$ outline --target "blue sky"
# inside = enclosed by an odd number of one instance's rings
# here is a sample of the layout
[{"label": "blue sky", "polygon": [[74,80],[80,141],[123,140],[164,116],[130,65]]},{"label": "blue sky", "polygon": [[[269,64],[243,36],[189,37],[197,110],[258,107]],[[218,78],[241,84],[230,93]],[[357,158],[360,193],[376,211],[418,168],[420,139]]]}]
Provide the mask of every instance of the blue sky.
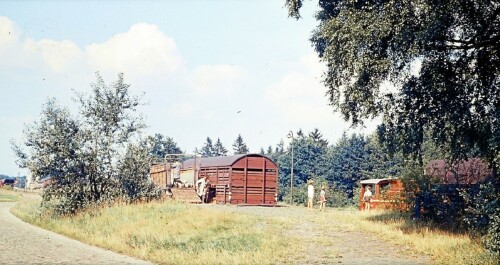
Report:
[{"label": "blue sky", "polygon": [[24,126],[36,121],[47,99],[53,97],[76,113],[77,106],[71,99],[74,91],[87,92],[98,70],[108,83],[114,81],[119,72],[123,72],[134,94],[144,93],[145,105],[139,109],[145,116],[149,134],[160,133],[172,137],[186,153],[202,146],[207,136],[215,140],[218,136],[228,150],[240,133],[252,152],[259,152],[261,147],[274,146],[291,130],[308,132],[317,127],[330,142],[335,142],[344,131],[370,133],[375,126],[369,122],[366,128],[351,129],[328,104],[323,86],[320,81],[323,69],[308,39],[316,25],[313,15],[317,8],[315,1],[306,2],[299,21],[288,18],[284,0],[250,1],[189,1],[0,1],[0,92],[1,96],[0,121],[0,173],[14,175],[27,173],[15,166],[15,158],[10,147],[10,139],[22,141]]}]

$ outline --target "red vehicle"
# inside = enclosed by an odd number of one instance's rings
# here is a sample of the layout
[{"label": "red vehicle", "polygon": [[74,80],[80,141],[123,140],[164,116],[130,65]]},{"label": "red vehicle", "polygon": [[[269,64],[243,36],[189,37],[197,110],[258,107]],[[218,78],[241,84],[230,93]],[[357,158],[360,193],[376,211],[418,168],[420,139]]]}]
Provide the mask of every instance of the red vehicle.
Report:
[{"label": "red vehicle", "polygon": [[367,187],[370,186],[373,194],[372,196],[370,209],[401,209],[406,207],[406,203],[404,201],[404,188],[402,183],[400,179],[394,178],[386,178],[382,179],[371,179],[360,181],[361,187],[359,199],[359,209],[362,210],[365,208],[365,203],[363,199],[363,196]]}]

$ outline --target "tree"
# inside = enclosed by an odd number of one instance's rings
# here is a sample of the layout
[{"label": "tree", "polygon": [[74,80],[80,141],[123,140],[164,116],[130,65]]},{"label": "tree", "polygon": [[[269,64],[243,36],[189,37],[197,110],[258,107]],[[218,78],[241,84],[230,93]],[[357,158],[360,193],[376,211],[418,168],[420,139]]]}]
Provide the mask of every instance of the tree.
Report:
[{"label": "tree", "polygon": [[328,161],[332,165],[328,168],[329,170],[327,180],[332,183],[346,194],[349,199],[353,199],[360,180],[371,178],[368,172],[370,171],[370,166],[367,159],[367,153],[365,148],[367,143],[364,137],[365,136],[354,134],[349,137],[344,133],[338,143],[330,149]]},{"label": "tree", "polygon": [[271,145],[269,145],[267,149],[266,154],[267,155],[269,156],[273,154],[273,149]]},{"label": "tree", "polygon": [[[395,1],[363,1],[342,0],[338,1],[319,1],[320,11],[315,15],[320,24],[313,33],[311,41],[321,59],[327,66],[323,81],[326,87],[330,103],[343,115],[344,119],[358,125],[364,119],[382,115],[384,120],[378,130],[381,140],[421,161],[421,150],[425,132],[429,132],[432,138],[445,145],[454,159],[465,158],[469,149],[476,148],[497,168],[500,161],[500,97],[498,93],[500,66],[499,46],[500,38],[500,6],[497,1],[480,0],[418,1],[411,0]],[[292,17],[299,18],[303,0],[287,0],[286,4]],[[386,89],[385,84],[393,85],[394,89]]]},{"label": "tree", "polygon": [[323,136],[316,127],[313,131],[309,133],[309,137],[318,145],[323,146],[321,147],[326,147],[328,146],[328,142],[327,140],[323,138]]},{"label": "tree", "polygon": [[214,146],[213,147],[214,156],[226,156],[228,151],[223,145],[219,138],[217,138],[217,140]]},{"label": "tree", "polygon": [[241,134],[238,134],[238,136],[233,144],[233,150],[235,155],[240,154],[248,154],[249,152],[249,150],[242,137]]},{"label": "tree", "polygon": [[[325,178],[328,171],[327,155],[327,146],[323,145],[325,140],[322,137],[316,138],[311,137],[312,134],[305,136],[300,129],[300,137],[294,138],[286,152],[280,153],[276,152],[272,158],[277,160],[279,168],[279,198],[282,199],[287,196],[290,190],[291,166],[291,145],[293,145],[294,151],[294,170],[293,187],[299,187],[304,186],[308,179],[314,179]],[[299,191],[304,191],[304,189],[299,189],[298,197],[294,195],[294,202],[299,203],[303,203],[306,198],[306,194]]]},{"label": "tree", "polygon": [[134,97],[129,94],[129,85],[124,83],[123,74],[119,74],[116,82],[109,85],[105,84],[101,76],[97,73],[97,82],[92,84],[92,91],[89,95],[77,94],[80,105],[80,119],[73,117],[66,108],[59,107],[54,100],[49,100],[41,114],[40,121],[26,128],[24,132],[26,140],[24,144],[29,151],[24,150],[19,144],[13,143],[13,148],[18,158],[18,163],[21,167],[29,169],[35,178],[51,177],[50,184],[45,190],[43,196],[43,203],[59,213],[74,213],[91,205],[111,202],[120,197],[127,200],[135,200],[150,191],[151,185],[142,185],[148,182],[147,173],[149,163],[146,163],[142,153],[133,148],[136,137],[140,135],[141,130],[145,127],[140,116],[134,115],[140,102],[139,97]]},{"label": "tree", "polygon": [[163,159],[166,154],[180,154],[184,152],[180,149],[175,141],[170,137],[166,137],[161,134],[157,133],[153,136],[148,136],[145,144],[150,147],[149,153],[153,158],[158,159]]},{"label": "tree", "polygon": [[266,154],[264,149],[262,146],[260,149],[260,152],[258,152],[262,155],[265,155]]},{"label": "tree", "polygon": [[210,157],[214,156],[214,150],[212,142],[213,141],[209,138],[211,137],[207,137],[206,141],[204,145],[201,149],[200,152],[202,156]]}]

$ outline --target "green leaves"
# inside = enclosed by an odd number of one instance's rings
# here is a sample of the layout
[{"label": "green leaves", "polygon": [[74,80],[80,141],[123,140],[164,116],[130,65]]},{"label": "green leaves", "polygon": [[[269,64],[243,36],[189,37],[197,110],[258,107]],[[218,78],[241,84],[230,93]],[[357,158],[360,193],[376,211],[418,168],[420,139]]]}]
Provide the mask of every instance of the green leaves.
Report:
[{"label": "green leaves", "polygon": [[14,144],[13,148],[19,158],[18,163],[21,167],[28,168],[36,179],[50,179],[43,196],[43,205],[59,214],[71,214],[95,204],[108,203],[118,199],[131,200],[152,196],[152,187],[148,180],[150,157],[146,142],[139,145],[136,137],[144,127],[140,116],[133,115],[140,104],[139,98],[129,96],[129,85],[124,83],[123,74],[119,75],[117,81],[108,86],[98,73],[97,82],[92,85],[92,92],[88,95],[78,94],[81,116],[74,118],[66,108],[59,107],[53,99],[47,102],[38,121],[24,131],[26,152],[19,144]]},{"label": "green leaves", "polygon": [[[372,1],[339,0],[335,1],[318,1],[320,9],[316,16],[319,23],[312,36],[311,41],[320,57],[327,65],[324,82],[331,105],[347,120],[355,125],[379,115],[383,116],[383,123],[379,132],[382,140],[396,142],[386,144],[416,158],[420,157],[424,132],[430,132],[432,137],[445,144],[455,160],[465,157],[470,149],[478,150],[478,154],[495,163],[494,158],[498,152],[498,143],[495,136],[499,126],[497,111],[500,106],[499,84],[500,64],[499,48],[500,36],[500,6],[494,1],[453,0],[449,1],[392,1],[388,0]],[[288,0],[286,4],[292,17],[298,18],[303,0]],[[383,86],[390,83],[394,89]]]}]

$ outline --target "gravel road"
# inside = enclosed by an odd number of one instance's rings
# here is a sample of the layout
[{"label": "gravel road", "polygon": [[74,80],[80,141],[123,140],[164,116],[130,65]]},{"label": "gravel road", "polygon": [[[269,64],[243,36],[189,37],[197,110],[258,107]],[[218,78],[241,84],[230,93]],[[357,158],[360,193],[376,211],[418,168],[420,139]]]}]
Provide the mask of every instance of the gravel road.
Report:
[{"label": "gravel road", "polygon": [[10,209],[16,203],[0,203],[0,264],[151,264],[151,263],[115,253],[107,250],[85,244],[80,242],[52,232],[33,226],[22,221],[10,213]]},{"label": "gravel road", "polygon": [[245,207],[210,205],[200,205],[200,207],[208,207],[228,211],[265,217],[279,217],[291,220],[296,225],[286,232],[300,237],[303,245],[301,256],[303,256],[293,264],[323,264],[378,265],[390,265],[394,264],[403,265],[417,265],[432,264],[431,258],[425,256],[411,253],[411,247],[391,244],[382,240],[371,234],[343,229],[341,225],[331,222],[329,226],[324,230],[318,230],[318,220],[322,213],[317,211],[312,212],[307,211],[305,207]]}]

